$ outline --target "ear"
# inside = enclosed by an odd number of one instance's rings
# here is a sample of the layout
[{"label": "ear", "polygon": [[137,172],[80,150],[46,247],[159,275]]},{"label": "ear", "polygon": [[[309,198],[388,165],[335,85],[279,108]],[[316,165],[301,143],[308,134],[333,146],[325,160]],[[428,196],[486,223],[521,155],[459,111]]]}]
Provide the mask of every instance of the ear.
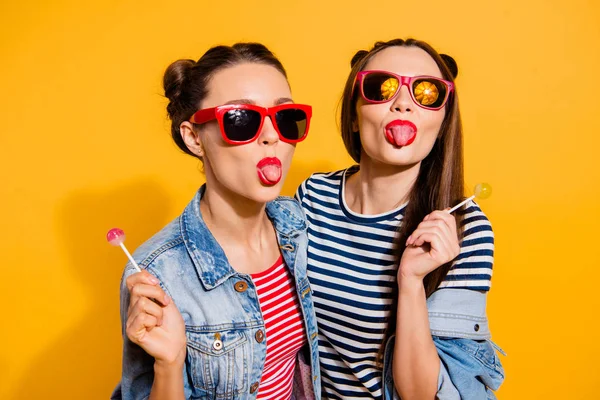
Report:
[{"label": "ear", "polygon": [[358,122],[356,118],[354,120],[353,118],[352,125],[352,130],[353,132],[357,132],[359,131]]},{"label": "ear", "polygon": [[204,157],[204,152],[203,145],[201,141],[200,136],[194,129],[193,124],[187,121],[183,121],[179,127],[181,136],[186,146],[191,152],[199,157]]}]

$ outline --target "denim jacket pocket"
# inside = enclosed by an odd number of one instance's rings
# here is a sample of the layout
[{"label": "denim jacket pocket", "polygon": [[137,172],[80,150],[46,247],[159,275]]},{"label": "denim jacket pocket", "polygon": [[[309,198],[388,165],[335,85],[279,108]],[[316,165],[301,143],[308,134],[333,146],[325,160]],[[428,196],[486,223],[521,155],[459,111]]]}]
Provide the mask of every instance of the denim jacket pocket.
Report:
[{"label": "denim jacket pocket", "polygon": [[190,368],[191,380],[195,388],[212,394],[220,399],[229,399],[247,391],[248,373],[247,347],[249,343],[246,336],[242,330],[220,330],[208,332],[198,332],[186,326],[187,346],[187,360]]}]

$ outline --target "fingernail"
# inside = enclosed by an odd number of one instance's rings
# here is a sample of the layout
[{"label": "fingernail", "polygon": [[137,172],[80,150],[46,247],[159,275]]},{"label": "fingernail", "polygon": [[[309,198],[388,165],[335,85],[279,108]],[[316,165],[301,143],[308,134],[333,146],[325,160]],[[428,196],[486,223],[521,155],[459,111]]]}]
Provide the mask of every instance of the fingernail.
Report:
[{"label": "fingernail", "polygon": [[150,278],[150,282],[153,284],[157,284],[159,283],[158,279],[152,276]]},{"label": "fingernail", "polygon": [[165,305],[168,305],[169,304],[171,300],[169,296],[167,295],[165,295]]}]

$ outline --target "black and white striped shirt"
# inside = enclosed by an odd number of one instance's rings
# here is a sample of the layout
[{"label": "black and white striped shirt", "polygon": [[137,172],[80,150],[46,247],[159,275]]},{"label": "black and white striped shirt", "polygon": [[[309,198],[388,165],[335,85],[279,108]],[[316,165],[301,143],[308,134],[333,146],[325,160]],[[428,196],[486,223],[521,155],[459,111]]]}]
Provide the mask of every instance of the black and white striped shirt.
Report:
[{"label": "black and white striped shirt", "polygon": [[[386,213],[378,215],[361,215],[350,210],[345,203],[343,194],[345,177],[356,172],[359,167],[352,167],[348,169],[325,174],[314,174],[299,187],[296,196],[304,209],[309,223],[308,274],[313,293],[319,331],[319,345],[323,393],[325,399],[380,399],[382,395],[382,372],[377,360],[392,302],[392,290],[396,283],[397,265],[395,261],[393,245],[396,232],[402,220],[406,204]],[[493,233],[489,221],[474,202],[470,202],[460,211],[464,215],[462,227],[464,236],[460,253],[440,288],[465,288],[484,291],[489,290],[492,271],[494,243]]]}]

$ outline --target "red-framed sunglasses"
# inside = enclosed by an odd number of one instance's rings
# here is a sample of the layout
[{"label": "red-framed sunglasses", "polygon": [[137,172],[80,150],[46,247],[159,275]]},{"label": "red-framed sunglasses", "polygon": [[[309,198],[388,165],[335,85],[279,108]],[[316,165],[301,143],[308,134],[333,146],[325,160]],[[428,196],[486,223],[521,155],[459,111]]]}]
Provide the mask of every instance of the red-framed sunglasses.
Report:
[{"label": "red-framed sunglasses", "polygon": [[309,128],[312,111],[312,106],[297,104],[284,104],[267,108],[246,104],[232,104],[219,106],[198,111],[192,115],[189,121],[195,124],[202,124],[217,119],[223,139],[229,144],[234,145],[246,144],[258,139],[266,116],[270,117],[274,127],[282,141],[288,143],[298,143],[306,138]]},{"label": "red-framed sunglasses", "polygon": [[393,100],[398,94],[402,86],[406,85],[409,89],[410,94],[414,103],[423,108],[429,110],[440,110],[446,103],[450,94],[454,89],[453,82],[430,76],[418,76],[410,77],[398,75],[387,71],[376,70],[360,71],[357,75],[355,86],[359,86],[360,94],[367,103],[383,103]]}]

